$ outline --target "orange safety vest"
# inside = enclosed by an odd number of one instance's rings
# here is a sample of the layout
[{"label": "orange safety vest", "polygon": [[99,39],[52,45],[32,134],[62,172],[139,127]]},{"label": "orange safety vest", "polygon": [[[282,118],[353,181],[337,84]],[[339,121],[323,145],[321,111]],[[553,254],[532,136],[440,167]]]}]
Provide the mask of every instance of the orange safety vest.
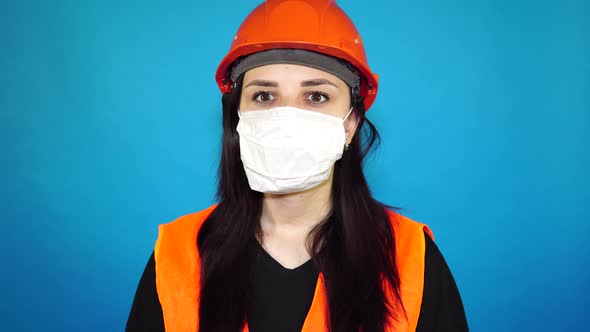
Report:
[{"label": "orange safety vest", "polygon": [[[165,328],[166,332],[197,332],[199,323],[199,307],[200,262],[196,239],[200,227],[217,205],[202,211],[184,216],[170,223],[159,226],[159,236],[155,245],[156,287],[163,314]],[[415,331],[419,316],[422,299],[424,280],[424,265],[425,247],[424,230],[433,238],[432,232],[426,225],[415,222],[391,211],[387,211],[394,227],[398,269],[401,282],[400,288],[402,301],[405,308],[408,320],[390,324],[391,328],[384,332],[404,332]],[[301,332],[328,332],[326,317],[327,295],[322,274],[320,271],[311,306]],[[242,332],[249,332],[247,324]]]}]

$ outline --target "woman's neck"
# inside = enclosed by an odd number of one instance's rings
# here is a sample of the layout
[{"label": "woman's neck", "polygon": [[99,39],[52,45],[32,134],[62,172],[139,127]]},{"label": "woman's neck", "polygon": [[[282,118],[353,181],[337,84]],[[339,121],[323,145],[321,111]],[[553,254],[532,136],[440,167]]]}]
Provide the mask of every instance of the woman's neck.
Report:
[{"label": "woman's neck", "polygon": [[266,242],[271,239],[285,241],[293,245],[305,247],[305,241],[309,233],[313,228],[324,220],[332,208],[332,172],[329,178],[321,184],[315,187],[302,192],[287,194],[265,194],[262,204],[262,214],[260,222],[263,237],[261,242]]},{"label": "woman's neck", "polygon": [[314,227],[323,220],[328,214],[332,206],[331,195],[332,176],[316,187],[301,192],[286,194],[264,194],[263,205],[261,222],[261,226],[265,227],[282,228],[310,229]]},{"label": "woman's neck", "polygon": [[293,268],[302,264],[310,258],[306,241],[311,230],[326,218],[332,207],[331,195],[332,183],[332,174],[330,178],[318,186],[302,192],[289,194],[264,194],[261,222],[262,238],[259,240],[267,252],[286,268]]}]

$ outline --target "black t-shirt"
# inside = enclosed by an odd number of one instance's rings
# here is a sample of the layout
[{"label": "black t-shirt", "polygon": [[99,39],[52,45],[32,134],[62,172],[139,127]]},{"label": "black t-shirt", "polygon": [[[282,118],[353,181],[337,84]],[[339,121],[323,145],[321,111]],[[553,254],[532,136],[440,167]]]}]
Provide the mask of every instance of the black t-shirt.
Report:
[{"label": "black t-shirt", "polygon": [[[254,305],[248,315],[248,327],[251,332],[280,332],[300,331],[312,302],[319,273],[311,260],[294,269],[286,269],[275,260],[253,239],[250,249],[256,252],[252,273],[252,288],[254,296]],[[461,298],[451,272],[438,248],[429,236],[425,235],[426,241],[424,289],[419,319],[416,332],[468,331],[467,323]],[[139,283],[125,330],[129,332],[142,331],[164,331],[163,316],[156,289],[155,274],[155,261],[152,253]]]}]

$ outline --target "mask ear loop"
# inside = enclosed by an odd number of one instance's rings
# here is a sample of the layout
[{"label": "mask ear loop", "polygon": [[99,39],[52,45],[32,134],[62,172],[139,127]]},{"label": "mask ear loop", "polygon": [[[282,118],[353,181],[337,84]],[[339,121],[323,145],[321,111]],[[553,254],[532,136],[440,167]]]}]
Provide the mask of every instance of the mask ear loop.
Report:
[{"label": "mask ear loop", "polygon": [[[354,105],[362,104],[363,103],[363,99],[364,98],[359,95],[360,80],[360,75],[357,75],[356,79],[356,83],[354,87],[352,87],[351,92],[351,103],[352,105],[348,113],[344,119],[343,118],[343,123],[345,122],[348,117],[352,112]],[[345,142],[344,147],[344,151],[349,151],[350,147],[350,143]]]},{"label": "mask ear loop", "polygon": [[[344,119],[342,121],[343,125],[347,118],[349,117],[353,110],[353,106],[351,106],[351,107]],[[349,151],[350,145],[349,143],[345,142],[344,147],[344,151]]]},{"label": "mask ear loop", "polygon": [[351,106],[351,107],[344,119],[343,118],[342,123],[344,123],[352,112],[353,110],[353,106]]}]

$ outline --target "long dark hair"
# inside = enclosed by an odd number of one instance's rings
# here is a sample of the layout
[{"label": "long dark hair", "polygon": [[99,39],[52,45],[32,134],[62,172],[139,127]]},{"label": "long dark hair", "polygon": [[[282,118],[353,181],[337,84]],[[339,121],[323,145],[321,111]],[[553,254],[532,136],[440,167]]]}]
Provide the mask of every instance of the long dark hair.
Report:
[{"label": "long dark hair", "polygon": [[[356,92],[351,92],[351,101],[359,121],[360,134],[355,135],[343,157],[335,163],[332,190],[332,210],[328,217],[313,229],[308,238],[310,252],[317,267],[323,273],[327,292],[329,325],[332,332],[348,331],[383,332],[388,321],[406,318],[399,291],[400,281],[396,264],[394,234],[384,205],[373,199],[362,170],[363,159],[375,144],[379,142],[379,135],[374,125],[366,118],[362,99]],[[239,137],[236,128],[238,121],[237,110],[239,106],[243,76],[231,92],[223,95],[223,135],[217,197],[220,203],[204,223],[198,235],[197,244],[201,259],[201,282],[199,316],[199,332],[217,331],[240,332],[247,319],[251,299],[250,286],[250,259],[247,247],[253,236],[261,236],[260,222],[263,195],[250,189],[240,156]],[[387,291],[393,294],[393,301],[388,301]]]}]

